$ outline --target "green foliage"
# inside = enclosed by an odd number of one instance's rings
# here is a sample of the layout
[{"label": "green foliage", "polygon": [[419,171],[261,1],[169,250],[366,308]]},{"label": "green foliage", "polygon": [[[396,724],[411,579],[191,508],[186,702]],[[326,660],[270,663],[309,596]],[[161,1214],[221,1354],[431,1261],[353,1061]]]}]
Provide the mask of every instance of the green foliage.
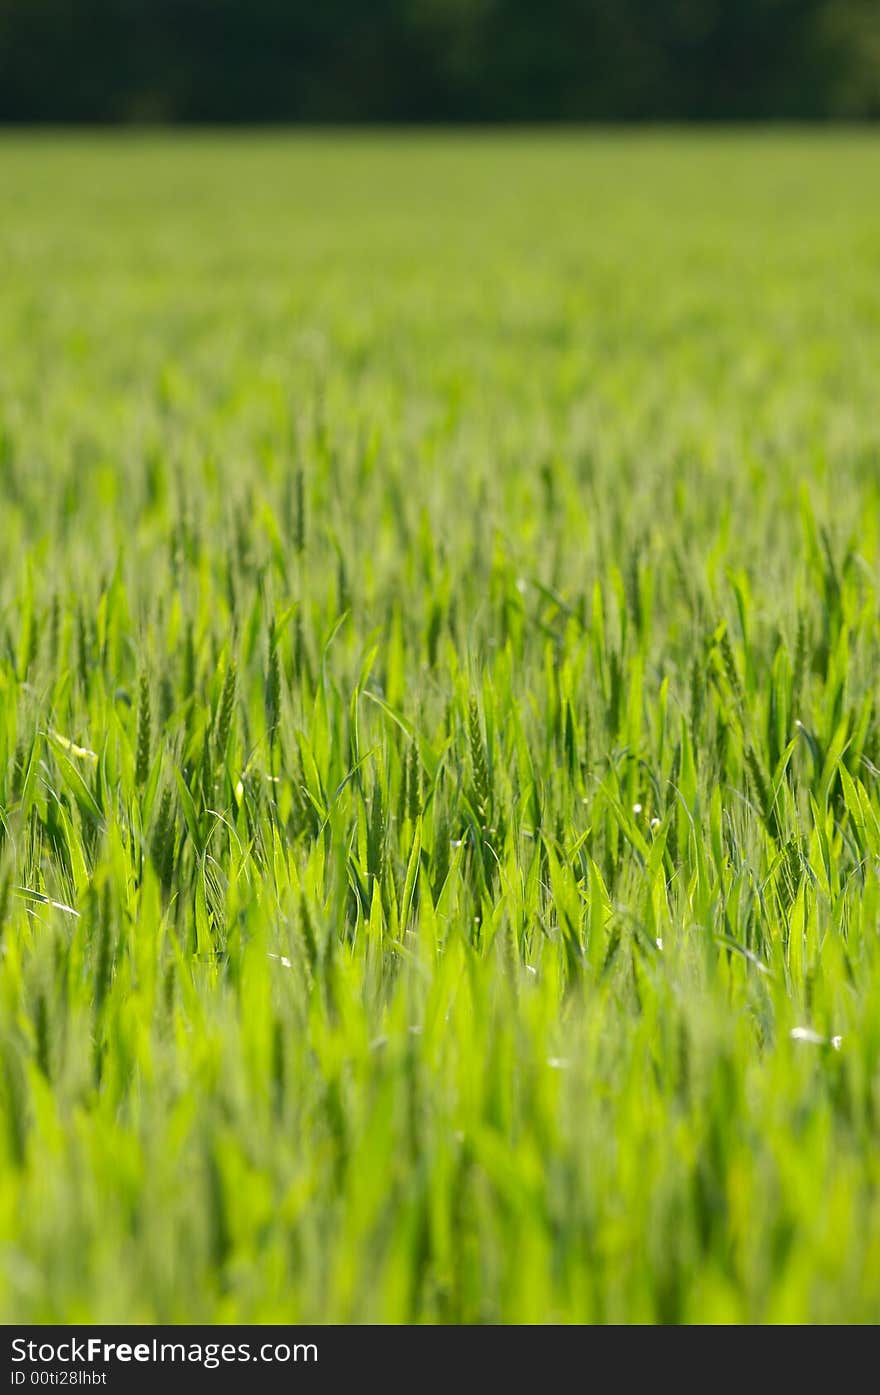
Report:
[{"label": "green foliage", "polygon": [[0,147],[0,459],[0,1287],[7,1321],[495,1321],[876,1320],[880,1314],[880,617],[879,196],[870,138],[692,138],[154,141],[7,139]]},{"label": "green foliage", "polygon": [[337,0],[321,8],[306,0],[212,0],[216,27],[205,44],[204,7],[196,0],[75,0],[0,0],[0,119],[23,121],[495,121],[876,117],[880,114],[880,20],[875,0],[598,0],[387,0]]}]

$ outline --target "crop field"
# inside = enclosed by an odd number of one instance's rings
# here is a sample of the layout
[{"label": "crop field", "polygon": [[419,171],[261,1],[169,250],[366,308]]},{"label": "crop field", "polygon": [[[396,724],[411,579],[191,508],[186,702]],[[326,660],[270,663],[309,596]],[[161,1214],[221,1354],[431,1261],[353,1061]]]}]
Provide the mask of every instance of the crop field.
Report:
[{"label": "crop field", "polygon": [[4,136],[0,156],[0,1317],[15,1322],[768,1322],[880,1321],[880,139],[862,132],[747,134]]}]

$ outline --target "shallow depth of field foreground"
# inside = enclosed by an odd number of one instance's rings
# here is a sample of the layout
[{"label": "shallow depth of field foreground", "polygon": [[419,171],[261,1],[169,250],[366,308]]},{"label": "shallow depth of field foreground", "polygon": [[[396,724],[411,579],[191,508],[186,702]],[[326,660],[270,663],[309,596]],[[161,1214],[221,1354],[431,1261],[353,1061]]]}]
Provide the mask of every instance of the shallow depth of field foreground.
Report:
[{"label": "shallow depth of field foreground", "polygon": [[2,139],[0,156],[0,1312],[6,1320],[622,1321],[880,1319],[880,140],[864,134],[722,134]]}]

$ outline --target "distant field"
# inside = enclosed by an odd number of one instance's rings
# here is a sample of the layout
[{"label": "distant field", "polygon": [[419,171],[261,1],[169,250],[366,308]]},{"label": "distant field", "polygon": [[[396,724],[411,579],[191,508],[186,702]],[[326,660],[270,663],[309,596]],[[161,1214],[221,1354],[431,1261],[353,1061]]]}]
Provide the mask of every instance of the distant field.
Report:
[{"label": "distant field", "polygon": [[7,1321],[880,1321],[880,1293],[880,137],[748,134],[0,138],[0,1315]]}]

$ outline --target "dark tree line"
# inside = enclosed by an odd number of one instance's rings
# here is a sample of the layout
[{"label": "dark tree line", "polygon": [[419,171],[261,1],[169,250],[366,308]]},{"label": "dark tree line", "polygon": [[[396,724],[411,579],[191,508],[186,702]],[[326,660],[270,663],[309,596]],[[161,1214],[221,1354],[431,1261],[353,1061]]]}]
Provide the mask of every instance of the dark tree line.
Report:
[{"label": "dark tree line", "polygon": [[0,0],[0,119],[28,121],[495,121],[875,117],[880,115],[880,0]]}]

